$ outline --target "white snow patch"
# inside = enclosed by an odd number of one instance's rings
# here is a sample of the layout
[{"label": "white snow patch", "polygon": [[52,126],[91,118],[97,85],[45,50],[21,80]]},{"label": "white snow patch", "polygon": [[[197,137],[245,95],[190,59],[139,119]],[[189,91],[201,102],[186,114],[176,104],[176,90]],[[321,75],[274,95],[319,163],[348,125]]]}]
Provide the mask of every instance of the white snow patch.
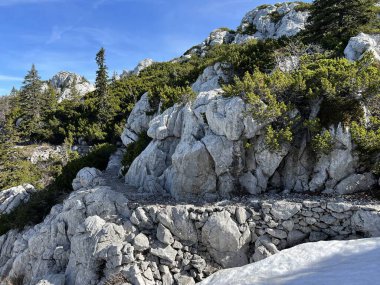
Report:
[{"label": "white snow patch", "polygon": [[221,285],[225,284],[244,285],[302,285],[306,284],[311,285],[337,285],[335,284],[355,285],[380,284],[380,238],[365,239],[346,241],[325,241],[314,243],[307,243],[283,251],[259,262],[242,267],[223,270],[216,273],[199,284],[203,285]]}]

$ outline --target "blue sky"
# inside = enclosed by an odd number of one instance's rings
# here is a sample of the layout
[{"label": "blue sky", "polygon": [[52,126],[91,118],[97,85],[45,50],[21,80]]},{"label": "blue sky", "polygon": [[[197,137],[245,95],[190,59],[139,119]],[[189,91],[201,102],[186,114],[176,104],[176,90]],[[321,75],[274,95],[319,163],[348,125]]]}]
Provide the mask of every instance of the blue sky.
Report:
[{"label": "blue sky", "polygon": [[192,46],[201,42],[214,29],[220,27],[236,28],[245,13],[263,3],[272,4],[279,1],[227,0],[0,0],[0,95],[6,94],[14,86],[19,87],[26,73],[34,62],[43,79],[48,79],[61,70],[72,71],[85,76],[90,80],[94,80],[96,68],[95,55],[102,45],[106,50],[106,59],[111,75],[114,70],[120,73],[123,69],[131,69],[142,59],[151,58],[157,61],[165,61],[180,55]]}]

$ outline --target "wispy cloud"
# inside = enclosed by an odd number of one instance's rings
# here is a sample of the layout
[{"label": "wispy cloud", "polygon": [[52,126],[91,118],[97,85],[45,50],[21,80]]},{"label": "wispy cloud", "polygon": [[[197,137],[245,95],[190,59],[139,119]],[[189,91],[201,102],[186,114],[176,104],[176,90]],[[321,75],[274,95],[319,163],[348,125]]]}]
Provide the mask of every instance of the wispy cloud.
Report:
[{"label": "wispy cloud", "polygon": [[57,26],[54,26],[52,29],[52,31],[50,37],[47,42],[47,44],[50,44],[60,40],[61,39],[63,34],[72,30],[73,28],[73,26],[69,26],[61,28]]},{"label": "wispy cloud", "polygon": [[10,76],[4,75],[0,75],[0,81],[23,81],[23,78],[19,77]]},{"label": "wispy cloud", "polygon": [[10,6],[24,4],[41,4],[46,3],[59,2],[63,0],[0,0],[0,6]]}]

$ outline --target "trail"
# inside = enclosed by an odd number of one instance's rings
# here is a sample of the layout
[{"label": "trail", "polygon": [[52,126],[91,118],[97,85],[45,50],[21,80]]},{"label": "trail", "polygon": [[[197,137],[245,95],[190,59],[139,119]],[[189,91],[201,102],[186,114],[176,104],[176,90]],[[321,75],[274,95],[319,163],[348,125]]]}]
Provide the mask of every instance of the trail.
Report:
[{"label": "trail", "polygon": [[131,185],[125,184],[124,176],[120,176],[119,172],[122,166],[122,161],[125,151],[124,149],[119,148],[115,153],[110,156],[109,162],[105,171],[104,170],[102,175],[106,182],[106,186],[108,186],[114,191],[124,194],[129,200],[133,202],[144,203],[150,203],[154,202],[158,203],[163,202],[169,203],[174,201],[172,197],[168,193],[152,194],[154,193],[139,192],[137,188]]}]

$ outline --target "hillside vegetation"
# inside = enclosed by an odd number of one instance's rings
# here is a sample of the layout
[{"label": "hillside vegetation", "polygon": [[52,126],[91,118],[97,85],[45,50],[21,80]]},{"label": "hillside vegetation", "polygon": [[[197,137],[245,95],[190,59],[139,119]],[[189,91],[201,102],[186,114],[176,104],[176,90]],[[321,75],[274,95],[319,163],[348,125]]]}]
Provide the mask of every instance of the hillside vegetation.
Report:
[{"label": "hillside vegetation", "polygon": [[[178,103],[186,103],[195,98],[191,86],[206,67],[218,62],[230,63],[236,77],[230,82],[223,82],[224,96],[239,96],[251,105],[254,119],[271,122],[266,131],[266,140],[269,147],[276,149],[284,143],[291,143],[296,136],[303,132],[309,133],[316,155],[327,151],[331,144],[331,136],[328,131],[329,125],[341,123],[352,129],[353,138],[360,149],[364,167],[376,174],[380,175],[380,113],[378,109],[380,102],[380,64],[369,54],[356,63],[343,58],[342,51],[350,37],[361,31],[377,31],[379,26],[375,1],[328,1],[316,0],[312,5],[302,4],[299,9],[310,10],[311,14],[306,30],[298,35],[289,38],[253,40],[243,44],[223,44],[210,47],[204,57],[196,54],[167,62],[155,63],[137,74],[121,78],[109,78],[105,61],[105,52],[102,48],[96,56],[98,66],[96,90],[80,98],[75,98],[58,103],[56,94],[53,88],[42,89],[42,81],[35,66],[28,72],[20,90],[13,90],[11,95],[2,101],[1,108],[0,173],[0,187],[5,188],[28,182],[38,181],[40,173],[20,155],[16,155],[13,145],[27,145],[33,143],[64,144],[68,148],[82,139],[91,145],[102,144],[114,144],[118,141],[127,118],[136,103],[144,93],[148,92],[154,111],[162,111]],[[34,197],[25,208],[19,209],[11,215],[0,217],[1,234],[14,227],[22,227],[29,222],[38,223],[49,211],[51,206],[58,202],[62,195],[71,191],[71,182],[78,170],[85,166],[103,168],[114,147],[103,145],[88,156],[80,158],[76,157],[53,170],[54,181]],[[284,72],[275,68],[279,58],[284,58],[297,55],[301,59],[296,69]],[[147,144],[145,140],[141,145],[133,145],[124,161],[129,165]],[[320,112],[313,118],[310,107],[313,102],[320,102]],[[371,116],[365,120],[363,106],[368,106]],[[290,115],[295,107],[301,112],[295,116]],[[332,2],[337,2],[337,9],[331,13]]]}]

